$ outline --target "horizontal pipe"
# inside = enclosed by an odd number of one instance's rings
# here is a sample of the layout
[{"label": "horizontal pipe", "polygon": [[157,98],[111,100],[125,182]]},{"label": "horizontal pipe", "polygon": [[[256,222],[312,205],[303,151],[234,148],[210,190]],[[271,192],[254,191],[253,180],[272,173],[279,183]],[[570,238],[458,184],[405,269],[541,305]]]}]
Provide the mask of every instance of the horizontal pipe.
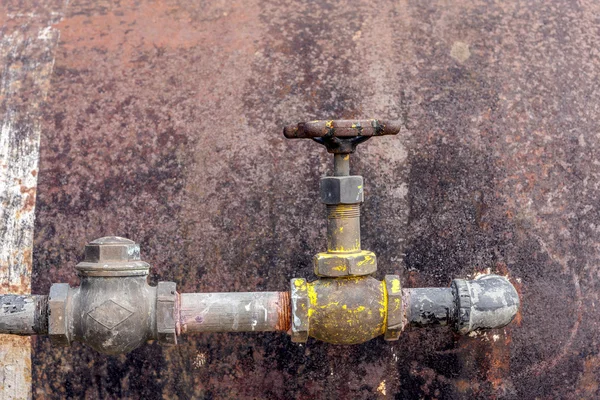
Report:
[{"label": "horizontal pipe", "polygon": [[473,280],[454,279],[450,288],[410,288],[402,289],[403,297],[403,311],[406,318],[406,325],[418,327],[452,325],[457,332],[464,334],[478,330],[501,328],[510,323],[518,312],[520,301],[517,291],[505,276],[489,274],[480,276]]},{"label": "horizontal pipe", "polygon": [[0,296],[0,333],[4,333],[20,335],[35,335],[48,333],[48,321],[47,302],[48,296],[42,295],[27,295],[5,294]]},{"label": "horizontal pipe", "polygon": [[418,327],[433,326],[444,326],[453,323],[453,319],[455,314],[455,300],[451,288],[402,288],[407,325]]},{"label": "horizontal pipe", "polygon": [[242,292],[238,293],[185,293],[180,295],[179,318],[181,333],[202,332],[248,332],[271,331],[287,331],[290,327],[290,305],[289,292]]}]

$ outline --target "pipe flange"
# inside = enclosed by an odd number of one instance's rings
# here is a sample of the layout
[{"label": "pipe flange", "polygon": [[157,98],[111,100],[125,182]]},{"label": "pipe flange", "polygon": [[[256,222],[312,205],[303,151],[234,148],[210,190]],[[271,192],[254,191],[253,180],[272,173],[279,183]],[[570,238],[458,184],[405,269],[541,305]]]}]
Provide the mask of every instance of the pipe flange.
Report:
[{"label": "pipe flange", "polygon": [[292,313],[291,330],[291,341],[299,343],[307,343],[309,332],[309,309],[310,305],[308,293],[308,285],[306,280],[301,278],[295,278],[291,280],[291,309]]},{"label": "pipe flange", "polygon": [[159,342],[169,345],[177,345],[177,320],[176,316],[178,300],[178,295],[176,291],[176,283],[172,282],[159,282],[157,286],[156,309],[156,335]]},{"label": "pipe flange", "polygon": [[398,275],[386,275],[384,279],[387,295],[387,310],[386,329],[384,335],[384,339],[388,341],[394,341],[398,340],[400,335],[404,328],[406,319],[403,311],[402,302],[402,294],[400,278]]}]

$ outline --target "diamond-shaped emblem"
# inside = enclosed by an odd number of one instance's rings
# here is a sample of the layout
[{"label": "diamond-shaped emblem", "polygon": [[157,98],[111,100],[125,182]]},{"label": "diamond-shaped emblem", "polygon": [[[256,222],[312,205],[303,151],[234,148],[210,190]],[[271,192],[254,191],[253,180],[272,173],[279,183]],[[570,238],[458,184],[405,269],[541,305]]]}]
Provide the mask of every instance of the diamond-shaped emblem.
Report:
[{"label": "diamond-shaped emblem", "polygon": [[123,306],[118,304],[112,300],[107,300],[93,310],[88,313],[91,318],[108,329],[111,330],[129,318],[135,312]]}]

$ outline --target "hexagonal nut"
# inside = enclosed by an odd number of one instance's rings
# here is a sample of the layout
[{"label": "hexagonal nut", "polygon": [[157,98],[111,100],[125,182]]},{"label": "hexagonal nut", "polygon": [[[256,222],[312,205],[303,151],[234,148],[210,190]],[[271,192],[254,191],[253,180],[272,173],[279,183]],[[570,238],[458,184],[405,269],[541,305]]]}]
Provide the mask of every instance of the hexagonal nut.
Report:
[{"label": "hexagonal nut", "polygon": [[360,276],[375,273],[377,268],[376,254],[370,251],[362,250],[363,251],[352,253],[318,253],[314,258],[314,270],[316,275],[322,277]]},{"label": "hexagonal nut", "polygon": [[140,246],[133,241],[125,238],[114,236],[110,236],[97,239],[89,243],[85,247],[85,257],[84,262],[93,263],[123,261],[136,261],[140,260]]},{"label": "hexagonal nut", "polygon": [[295,278],[291,280],[291,288],[290,292],[292,317],[291,326],[291,341],[299,343],[303,343],[307,342],[309,334],[309,311],[310,305],[308,293],[308,284],[306,280],[301,278]]},{"label": "hexagonal nut", "polygon": [[51,286],[48,298],[48,334],[53,344],[60,346],[70,346],[69,332],[68,327],[69,326],[68,319],[69,317],[67,307],[68,297],[70,288],[68,283],[56,283]]},{"label": "hexagonal nut", "polygon": [[156,335],[159,342],[169,345],[177,345],[177,321],[175,316],[176,312],[178,296],[176,290],[176,283],[172,282],[159,282],[157,286],[156,311]]},{"label": "hexagonal nut", "polygon": [[320,184],[320,193],[322,202],[329,205],[344,204],[352,204],[361,203],[364,201],[363,186],[363,176],[328,176],[321,178]]},{"label": "hexagonal nut", "polygon": [[384,279],[387,293],[387,316],[386,329],[384,335],[384,339],[388,341],[393,341],[398,340],[400,335],[404,328],[405,324],[405,320],[404,311],[402,305],[402,293],[400,279],[399,275],[386,275]]}]

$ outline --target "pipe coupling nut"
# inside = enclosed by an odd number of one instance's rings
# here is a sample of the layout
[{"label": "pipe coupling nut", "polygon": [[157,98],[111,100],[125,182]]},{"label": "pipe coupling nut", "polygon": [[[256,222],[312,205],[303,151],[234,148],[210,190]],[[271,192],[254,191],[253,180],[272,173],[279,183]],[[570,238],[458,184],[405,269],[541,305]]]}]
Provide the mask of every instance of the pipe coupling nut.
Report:
[{"label": "pipe coupling nut", "polygon": [[291,290],[290,292],[292,317],[291,326],[291,341],[299,343],[306,343],[309,335],[309,310],[310,304],[308,292],[308,284],[306,280],[301,278],[295,278],[291,280]]},{"label": "pipe coupling nut", "polygon": [[176,291],[176,283],[172,282],[159,282],[157,285],[156,310],[155,308],[156,318],[156,324],[157,338],[161,343],[171,345],[176,345],[178,331],[177,323],[178,295]]},{"label": "pipe coupling nut", "polygon": [[387,296],[387,310],[386,329],[384,335],[384,339],[388,341],[397,341],[402,332],[406,323],[406,319],[402,302],[402,294],[400,278],[398,275],[386,275],[384,279]]}]

